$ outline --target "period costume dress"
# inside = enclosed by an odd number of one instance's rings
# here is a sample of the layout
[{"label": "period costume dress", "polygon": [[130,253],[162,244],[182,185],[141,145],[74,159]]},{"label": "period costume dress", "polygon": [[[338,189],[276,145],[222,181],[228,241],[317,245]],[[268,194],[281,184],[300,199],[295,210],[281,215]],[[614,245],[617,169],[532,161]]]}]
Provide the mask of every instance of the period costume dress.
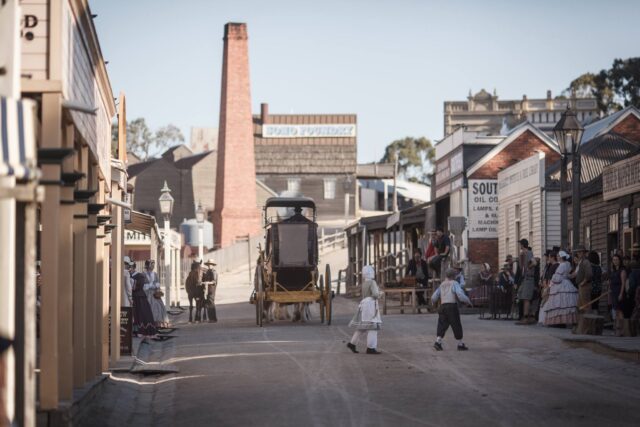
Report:
[{"label": "period costume dress", "polygon": [[155,326],[153,316],[146,293],[144,289],[146,278],[144,274],[137,272],[132,276],[133,284],[133,293],[134,323],[137,328],[137,334],[143,336],[153,336],[157,334],[157,330]]},{"label": "period costume dress", "polygon": [[377,354],[377,332],[380,330],[382,322],[379,309],[378,300],[380,296],[380,291],[377,284],[374,279],[375,274],[372,266],[364,266],[362,273],[363,278],[362,291],[362,301],[360,302],[358,310],[349,324],[349,326],[356,329],[348,346],[355,352],[355,347],[358,341],[366,334],[367,336],[367,353]]},{"label": "period costume dress", "polygon": [[564,325],[577,323],[577,312],[578,292],[576,288],[569,279],[569,275],[572,267],[568,261],[563,261],[557,268],[551,280],[548,299],[540,311],[540,322],[547,326],[554,325]]},{"label": "period costume dress", "polygon": [[145,284],[145,290],[153,316],[156,327],[168,326],[169,321],[165,305],[161,298],[156,297],[156,294],[161,290],[159,279],[157,273],[153,271],[146,270],[144,273],[147,280],[147,284]]}]

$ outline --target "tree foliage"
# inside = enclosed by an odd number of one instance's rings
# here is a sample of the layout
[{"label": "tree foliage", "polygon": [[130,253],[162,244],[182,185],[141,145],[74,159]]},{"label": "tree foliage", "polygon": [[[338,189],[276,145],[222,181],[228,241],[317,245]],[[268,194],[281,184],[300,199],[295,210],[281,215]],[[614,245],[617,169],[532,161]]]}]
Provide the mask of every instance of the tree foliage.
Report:
[{"label": "tree foliage", "polygon": [[605,114],[609,114],[631,105],[635,106],[640,108],[640,57],[623,59],[615,59],[610,69],[601,71],[597,73],[586,73],[573,80],[568,87],[567,92],[575,92],[578,97],[587,97],[592,96],[596,98],[600,111]]},{"label": "tree foliage", "polygon": [[[156,156],[164,151],[168,148],[184,142],[185,138],[179,128],[172,124],[161,127],[153,131],[148,127],[144,118],[138,118],[131,121],[127,122],[127,151],[131,152],[144,161]],[[112,124],[112,140],[117,141],[118,134],[117,123]]]},{"label": "tree foliage", "polygon": [[386,163],[394,163],[396,159],[396,151],[398,154],[398,174],[403,178],[411,181],[425,183],[429,182],[428,175],[432,170],[435,157],[435,150],[430,140],[425,137],[407,137],[391,142],[385,149],[385,153],[379,162]]}]

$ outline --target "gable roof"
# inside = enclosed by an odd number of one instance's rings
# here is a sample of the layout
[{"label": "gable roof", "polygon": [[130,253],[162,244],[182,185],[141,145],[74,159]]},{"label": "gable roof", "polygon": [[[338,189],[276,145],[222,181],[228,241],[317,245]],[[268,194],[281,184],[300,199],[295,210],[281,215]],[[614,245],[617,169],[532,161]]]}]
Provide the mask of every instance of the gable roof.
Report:
[{"label": "gable roof", "polygon": [[148,160],[132,164],[127,167],[127,171],[128,177],[129,179],[134,177],[159,160],[159,159],[154,158]]},{"label": "gable roof", "polygon": [[[608,131],[583,143],[580,150],[581,170],[580,180],[581,184],[581,198],[588,197],[602,192],[602,172],[605,167],[634,155],[640,153],[640,141],[633,141],[614,132]],[[551,166],[548,171],[548,176],[559,181],[561,162],[559,161]],[[568,171],[567,178],[568,182],[572,182],[572,170],[571,159],[570,157],[567,165]],[[610,121],[607,128],[611,129],[613,126]],[[615,113],[617,118],[621,120],[622,116]],[[619,120],[613,120],[617,123]]]},{"label": "gable roof", "polygon": [[213,151],[205,151],[205,152],[185,157],[179,159],[174,162],[175,166],[180,169],[191,169],[195,165],[213,153],[214,155],[217,154]]},{"label": "gable roof", "polygon": [[640,112],[635,106],[630,106],[603,118],[586,126],[582,137],[581,146],[591,140],[609,132],[620,122],[630,115],[635,115],[640,121]]},{"label": "gable roof", "polygon": [[559,153],[559,149],[556,142],[535,126],[528,121],[526,121],[511,130],[509,134],[499,143],[472,165],[467,171],[467,176],[470,176],[482,167],[483,165],[494,157],[506,147],[527,131],[532,133],[553,150]]}]

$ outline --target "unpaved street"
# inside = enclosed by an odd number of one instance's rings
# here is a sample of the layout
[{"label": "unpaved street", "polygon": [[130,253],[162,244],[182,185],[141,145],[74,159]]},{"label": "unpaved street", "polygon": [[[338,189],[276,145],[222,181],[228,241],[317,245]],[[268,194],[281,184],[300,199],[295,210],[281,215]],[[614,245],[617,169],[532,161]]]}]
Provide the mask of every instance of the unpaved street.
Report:
[{"label": "unpaved street", "polygon": [[91,425],[216,426],[393,426],[416,425],[451,426],[593,426],[612,425],[611,417],[615,416],[617,425],[640,425],[638,386],[640,382],[640,366],[636,363],[578,348],[572,348],[561,340],[567,331],[515,325],[511,322],[479,320],[476,315],[462,316],[469,352],[457,352],[452,335],[445,338],[445,351],[437,353],[431,348],[437,315],[387,315],[378,340],[382,355],[351,354],[345,345],[351,331],[346,327],[356,302],[337,297],[335,301],[336,314],[332,326],[320,325],[317,315],[311,323],[297,324],[284,320],[260,329],[255,326],[253,306],[243,303],[220,305],[218,324],[181,324],[175,339],[153,346],[152,359],[175,365],[180,373],[147,377],[119,374],[109,381],[101,398],[91,409]]}]

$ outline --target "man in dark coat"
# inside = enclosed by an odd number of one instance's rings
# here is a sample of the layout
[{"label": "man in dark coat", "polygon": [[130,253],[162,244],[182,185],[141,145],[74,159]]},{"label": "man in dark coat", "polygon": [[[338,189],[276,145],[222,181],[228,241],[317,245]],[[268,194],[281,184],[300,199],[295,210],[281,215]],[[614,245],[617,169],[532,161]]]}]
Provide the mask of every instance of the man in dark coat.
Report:
[{"label": "man in dark coat", "polygon": [[[414,252],[414,256],[408,263],[405,275],[408,277],[415,277],[417,282],[421,288],[425,288],[428,283],[428,266],[426,261],[422,258],[420,249],[416,249]],[[427,305],[427,301],[424,297],[424,292],[419,291],[417,292],[418,304],[421,305]]]},{"label": "man in dark coat", "polygon": [[202,276],[202,280],[203,286],[206,290],[206,296],[204,304],[209,323],[213,323],[217,322],[217,317],[215,303],[215,293],[217,286],[217,274],[213,267],[217,264],[211,259],[204,263],[208,267]]}]

